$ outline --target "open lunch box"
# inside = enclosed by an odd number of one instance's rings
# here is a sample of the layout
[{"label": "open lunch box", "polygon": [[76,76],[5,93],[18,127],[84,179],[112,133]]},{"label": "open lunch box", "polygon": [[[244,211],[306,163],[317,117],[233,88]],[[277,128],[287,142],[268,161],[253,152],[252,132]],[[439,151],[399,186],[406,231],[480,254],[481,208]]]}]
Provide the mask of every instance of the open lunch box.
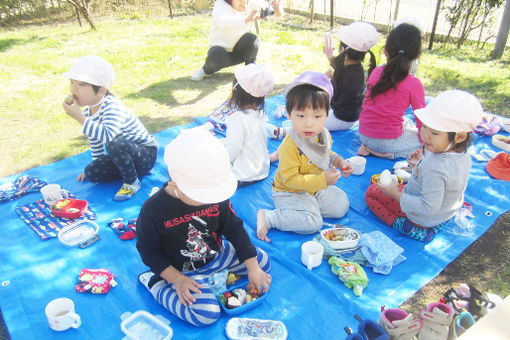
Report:
[{"label": "open lunch box", "polygon": [[68,198],[65,198],[58,201],[50,207],[52,211],[55,216],[60,217],[74,219],[81,217],[83,212],[88,208],[88,202],[84,200]]},{"label": "open lunch box", "polygon": [[[245,275],[235,283],[227,288],[228,289],[216,295],[222,310],[228,315],[237,315],[242,313],[255,307],[261,303],[266,299],[267,293],[253,291],[248,291],[246,286],[250,283]],[[235,298],[241,304],[233,303],[228,303],[235,300],[231,298]]]}]

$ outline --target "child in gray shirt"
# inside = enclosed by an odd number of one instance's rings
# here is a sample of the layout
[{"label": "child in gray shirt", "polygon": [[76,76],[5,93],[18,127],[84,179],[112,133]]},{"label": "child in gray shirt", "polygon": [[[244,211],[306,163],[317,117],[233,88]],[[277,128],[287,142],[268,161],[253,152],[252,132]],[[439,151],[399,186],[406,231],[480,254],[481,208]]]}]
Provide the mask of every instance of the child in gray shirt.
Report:
[{"label": "child in gray shirt", "polygon": [[413,168],[413,173],[405,187],[400,187],[394,182],[389,185],[372,184],[366,191],[365,200],[371,211],[388,225],[407,236],[414,239],[425,242],[431,241],[437,232],[443,228],[454,215],[456,210],[461,207],[464,201],[464,192],[467,186],[471,164],[471,157],[466,151],[472,140],[470,132],[478,125],[482,118],[483,110],[477,98],[467,92],[458,90],[451,90],[442,93],[433,99],[427,107],[415,111],[415,115],[420,119],[423,124],[420,134],[423,144],[425,155],[419,150],[408,157],[408,162]]}]

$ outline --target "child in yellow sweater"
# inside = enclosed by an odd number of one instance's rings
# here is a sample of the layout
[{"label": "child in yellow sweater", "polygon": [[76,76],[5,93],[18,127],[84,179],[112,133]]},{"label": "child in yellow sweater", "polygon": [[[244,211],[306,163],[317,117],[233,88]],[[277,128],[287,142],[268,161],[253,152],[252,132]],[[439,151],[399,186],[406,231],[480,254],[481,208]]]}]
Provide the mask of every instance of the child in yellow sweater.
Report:
[{"label": "child in yellow sweater", "polygon": [[273,183],[273,199],[276,210],[259,210],[257,217],[257,238],[270,242],[267,235],[270,228],[305,234],[313,233],[321,229],[323,224],[322,217],[331,218],[341,218],[347,213],[349,206],[347,195],[335,185],[342,174],[347,177],[353,172],[353,166],[331,150],[332,138],[324,126],[329,110],[329,105],[333,90],[330,80],[324,74],[314,71],[306,71],[300,75],[285,90],[287,116],[292,121],[292,128],[288,129],[287,135],[278,149],[280,161]]}]

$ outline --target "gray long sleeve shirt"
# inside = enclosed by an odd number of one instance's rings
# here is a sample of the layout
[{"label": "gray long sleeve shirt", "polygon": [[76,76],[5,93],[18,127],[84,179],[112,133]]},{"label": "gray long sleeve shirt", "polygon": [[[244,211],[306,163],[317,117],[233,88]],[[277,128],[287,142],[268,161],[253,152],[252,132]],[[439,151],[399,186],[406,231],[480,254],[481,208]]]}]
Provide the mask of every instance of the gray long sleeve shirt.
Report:
[{"label": "gray long sleeve shirt", "polygon": [[412,175],[403,191],[400,201],[401,209],[412,222],[427,227],[435,226],[446,221],[454,216],[456,210],[462,206],[464,199],[464,192],[467,186],[471,166],[472,162],[469,153],[457,153],[453,152],[437,153],[428,152],[420,163],[415,168]]}]

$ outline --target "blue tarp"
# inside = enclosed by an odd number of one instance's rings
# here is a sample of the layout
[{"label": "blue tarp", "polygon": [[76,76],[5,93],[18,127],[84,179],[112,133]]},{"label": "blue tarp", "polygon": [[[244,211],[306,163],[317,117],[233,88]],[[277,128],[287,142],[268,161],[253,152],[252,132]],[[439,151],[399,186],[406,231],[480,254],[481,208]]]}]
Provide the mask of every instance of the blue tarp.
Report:
[{"label": "blue tarp", "polygon": [[[76,177],[90,160],[90,153],[86,152],[48,165],[28,170],[22,174],[35,176],[49,183],[57,183],[80,199],[86,199],[97,214],[101,240],[87,248],[67,247],[55,239],[43,240],[21,220],[15,212],[15,207],[41,199],[40,193],[31,193],[15,201],[0,203],[1,220],[0,225],[0,304],[12,339],[122,339],[120,315],[127,311],[145,310],[153,314],[163,315],[171,321],[175,339],[225,339],[224,327],[229,318],[225,315],[215,324],[200,329],[184,323],[159,306],[146,289],[137,282],[137,275],[147,269],[139,257],[134,240],[123,241],[106,225],[112,218],[121,217],[126,221],[137,216],[140,208],[153,187],[159,187],[168,179],[161,147],[154,173],[142,179],[142,189],[132,200],[115,203],[112,198],[120,186],[120,181],[105,184],[77,183]],[[240,315],[244,317],[281,320],[287,326],[290,339],[341,339],[345,337],[343,326],[358,327],[353,314],[358,314],[363,318],[377,319],[381,306],[396,307],[434,277],[488,229],[500,215],[510,209],[510,183],[492,178],[485,170],[485,164],[474,160],[465,200],[472,204],[475,217],[470,220],[475,226],[473,236],[463,236],[452,233],[455,223],[451,223],[430,244],[424,244],[404,237],[381,223],[368,209],[364,201],[364,193],[369,184],[371,176],[394,166],[392,161],[368,157],[365,175],[340,178],[337,185],[347,193],[351,204],[348,214],[340,220],[326,220],[331,223],[340,223],[364,232],[380,230],[403,248],[406,261],[394,267],[389,275],[376,274],[369,268],[365,268],[370,282],[361,297],[355,297],[331,271],[325,260],[320,267],[309,271],[300,263],[300,248],[302,243],[311,239],[316,235],[300,235],[272,230],[269,235],[273,242],[269,244],[256,239],[256,212],[262,208],[272,208],[271,183],[277,166],[271,166],[269,177],[263,181],[238,190],[232,198],[234,209],[243,220],[253,243],[267,251],[271,258],[273,283],[266,299],[261,305]],[[57,297],[69,297],[75,302],[76,311],[82,318],[81,328],[56,333],[48,327],[44,311],[46,304]],[[73,291],[81,268],[106,268],[115,275],[118,285],[106,295],[81,294]],[[349,131],[333,132],[333,149],[345,158],[355,155],[359,144],[356,128]],[[178,134],[180,129],[190,128],[205,122],[207,118],[198,118],[195,122],[186,126],[173,127],[155,135],[158,141],[163,147]],[[282,95],[267,99],[266,109],[270,116],[277,106],[285,103]],[[490,137],[478,137],[474,146],[477,150],[488,148],[499,151],[490,145]],[[269,151],[275,151],[280,142],[269,140]],[[13,181],[18,175],[0,179],[0,184]],[[273,121],[280,125],[284,118],[278,120],[273,117]]]}]

